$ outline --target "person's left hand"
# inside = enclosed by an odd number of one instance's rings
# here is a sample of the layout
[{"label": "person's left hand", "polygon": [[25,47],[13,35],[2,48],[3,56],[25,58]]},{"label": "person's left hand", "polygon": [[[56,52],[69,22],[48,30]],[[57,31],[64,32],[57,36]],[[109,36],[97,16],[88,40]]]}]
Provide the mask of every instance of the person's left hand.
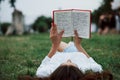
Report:
[{"label": "person's left hand", "polygon": [[64,30],[63,30],[59,33],[58,33],[56,24],[51,23],[50,38],[52,42],[52,47],[57,48],[58,48],[62,38],[62,36],[64,32]]},{"label": "person's left hand", "polygon": [[74,33],[75,34],[74,38],[74,42],[76,47],[80,45],[81,45],[82,40],[83,39],[79,37],[78,34],[77,30],[75,30]]}]

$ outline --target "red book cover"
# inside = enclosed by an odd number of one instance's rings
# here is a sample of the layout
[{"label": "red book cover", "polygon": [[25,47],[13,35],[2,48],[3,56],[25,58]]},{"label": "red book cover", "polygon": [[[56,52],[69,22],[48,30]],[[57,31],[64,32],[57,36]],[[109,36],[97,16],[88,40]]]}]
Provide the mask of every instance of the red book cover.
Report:
[{"label": "red book cover", "polygon": [[53,13],[53,23],[57,25],[58,31],[59,33],[61,30],[65,30],[64,31],[63,37],[70,37],[74,36],[74,30],[77,30],[79,37],[84,38],[90,38],[91,36],[91,11],[89,10],[72,9],[68,9],[64,10],[54,10]]}]

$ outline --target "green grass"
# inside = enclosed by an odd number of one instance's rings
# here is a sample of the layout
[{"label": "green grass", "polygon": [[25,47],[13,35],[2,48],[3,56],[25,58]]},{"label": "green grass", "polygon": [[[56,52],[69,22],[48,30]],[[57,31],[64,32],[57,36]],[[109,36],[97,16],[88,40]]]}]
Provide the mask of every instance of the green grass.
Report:
[{"label": "green grass", "polygon": [[[44,33],[40,34],[32,35],[14,36],[0,36],[0,80],[16,80],[18,75],[23,75],[28,74],[34,76],[37,68],[40,64],[42,60],[47,54],[48,53],[51,46],[51,43],[49,38],[49,34],[47,33]],[[108,35],[104,35],[100,36],[94,33],[93,35],[92,33],[92,38],[90,39],[83,39],[82,44],[83,46],[86,50],[96,61],[102,65],[104,70],[108,70],[112,72],[115,80],[119,80],[120,78],[120,35],[111,35],[113,34]],[[69,38],[65,38],[62,40],[67,42],[71,39]]]}]

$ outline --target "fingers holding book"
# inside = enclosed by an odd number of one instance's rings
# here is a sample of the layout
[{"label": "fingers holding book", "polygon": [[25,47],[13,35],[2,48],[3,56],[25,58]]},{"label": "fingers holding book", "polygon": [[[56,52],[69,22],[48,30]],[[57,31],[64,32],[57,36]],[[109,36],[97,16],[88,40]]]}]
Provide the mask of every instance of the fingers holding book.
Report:
[{"label": "fingers holding book", "polygon": [[52,35],[56,35],[57,37],[57,35],[61,37],[62,37],[62,36],[64,32],[64,30],[62,30],[59,34],[57,30],[57,25],[53,23],[51,23],[51,27],[50,34]]},{"label": "fingers holding book", "polygon": [[77,30],[74,30],[74,36],[75,34],[74,38],[74,42],[76,46],[80,45],[82,41],[82,38],[79,37],[78,34]]},{"label": "fingers holding book", "polygon": [[59,33],[58,33],[56,24],[51,23],[50,38],[51,40],[53,45],[57,45],[55,46],[58,47],[61,41],[63,33],[64,33],[64,30],[63,30]]}]

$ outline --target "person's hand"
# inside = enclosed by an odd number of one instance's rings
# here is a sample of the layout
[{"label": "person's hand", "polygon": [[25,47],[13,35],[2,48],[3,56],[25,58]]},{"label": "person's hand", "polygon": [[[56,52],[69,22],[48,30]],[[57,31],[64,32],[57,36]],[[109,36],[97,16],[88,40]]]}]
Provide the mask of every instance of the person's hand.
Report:
[{"label": "person's hand", "polygon": [[77,30],[74,31],[75,37],[74,38],[74,42],[76,46],[76,47],[80,45],[82,41],[82,38],[79,38],[77,31]]},{"label": "person's hand", "polygon": [[52,43],[52,47],[56,48],[57,49],[58,48],[62,38],[62,36],[64,32],[63,30],[59,33],[58,34],[57,27],[55,24],[51,23],[50,38]]},{"label": "person's hand", "polygon": [[76,29],[74,32],[75,36],[74,39],[74,43],[76,47],[78,50],[78,51],[82,52],[89,58],[90,57],[83,47],[82,48],[81,41],[82,43],[82,38],[79,38],[77,31]]}]

